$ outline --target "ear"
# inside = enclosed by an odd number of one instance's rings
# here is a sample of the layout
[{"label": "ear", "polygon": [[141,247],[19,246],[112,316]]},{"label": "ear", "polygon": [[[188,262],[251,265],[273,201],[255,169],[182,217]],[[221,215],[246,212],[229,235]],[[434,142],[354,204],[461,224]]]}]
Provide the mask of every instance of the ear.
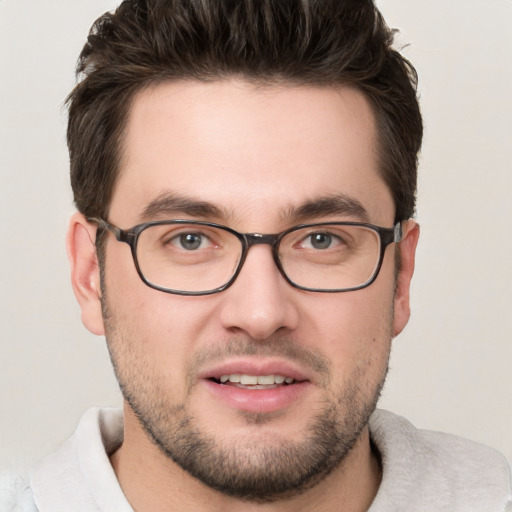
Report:
[{"label": "ear", "polygon": [[86,220],[82,214],[76,213],[70,218],[66,241],[67,251],[71,269],[71,278],[73,290],[81,308],[82,322],[89,331],[97,335],[104,335],[104,326],[101,305],[100,276],[95,244],[96,232],[97,228]]},{"label": "ear", "polygon": [[420,231],[419,226],[416,222],[409,220],[403,224],[403,237],[398,246],[398,250],[400,251],[401,263],[400,269],[397,278],[394,302],[394,316],[393,335],[396,336],[405,328],[410,316],[410,284],[414,272],[415,262],[415,255]]}]

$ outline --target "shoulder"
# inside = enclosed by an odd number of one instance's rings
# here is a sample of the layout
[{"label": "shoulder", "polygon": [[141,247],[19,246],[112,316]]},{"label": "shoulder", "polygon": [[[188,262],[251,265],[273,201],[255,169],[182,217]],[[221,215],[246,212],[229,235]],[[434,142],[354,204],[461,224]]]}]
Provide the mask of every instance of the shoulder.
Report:
[{"label": "shoulder", "polygon": [[0,511],[5,512],[37,512],[37,511],[29,485],[28,480],[17,473],[4,471],[0,473]]},{"label": "shoulder", "polygon": [[108,457],[122,443],[123,429],[122,411],[116,409],[90,409],[83,416],[75,433],[56,451],[43,458],[32,470],[29,478],[13,471],[0,472],[0,512],[37,512],[61,510],[79,511],[106,510],[120,512],[132,510],[126,501],[118,483]]},{"label": "shoulder", "polygon": [[122,491],[108,457],[121,445],[123,434],[123,418],[121,410],[93,408],[87,411],[83,416],[74,434],[55,452],[45,457],[32,471],[30,485],[38,509],[42,512],[53,512],[57,510],[69,510],[73,512],[89,512],[95,510],[122,512],[133,512]]},{"label": "shoulder", "polygon": [[394,498],[406,496],[420,506],[411,510],[490,511],[501,511],[512,510],[511,472],[509,463],[501,454],[489,447],[449,434],[417,429],[405,419],[385,411],[376,411],[369,422],[372,439],[381,456],[383,468],[382,493]]}]

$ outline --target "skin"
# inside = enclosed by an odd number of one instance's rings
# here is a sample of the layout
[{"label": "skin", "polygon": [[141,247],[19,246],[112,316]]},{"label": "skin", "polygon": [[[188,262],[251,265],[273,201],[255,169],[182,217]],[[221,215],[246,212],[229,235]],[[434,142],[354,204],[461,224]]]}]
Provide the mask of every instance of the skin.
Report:
[{"label": "skin", "polygon": [[[136,273],[129,247],[109,236],[106,245],[105,280],[102,288],[94,245],[96,228],[77,213],[70,222],[68,245],[74,291],[81,305],[83,323],[93,333],[106,336],[123,390],[140,407],[154,406],[193,418],[193,425],[227,454],[239,453],[247,467],[264,465],[258,453],[284,445],[306,446],[313,422],[328,403],[333,405],[339,423],[347,423],[355,409],[361,424],[352,449],[328,474],[323,474],[296,493],[289,492],[268,501],[242,501],[211,488],[182,469],[151,441],[129,402],[125,401],[125,440],[111,460],[124,492],[135,510],[239,510],[292,511],[367,510],[379,487],[380,467],[371,446],[362,408],[372,409],[386,373],[392,337],[404,329],[409,317],[409,290],[419,229],[413,221],[404,222],[404,239],[399,245],[402,260],[401,271],[395,276],[396,244],[388,246],[379,276],[370,287],[350,293],[313,293],[292,288],[276,269],[269,246],[253,246],[235,283],[223,292],[209,296],[186,297],[159,292],[146,286]],[[383,227],[393,226],[394,208],[392,198],[378,171],[374,114],[361,93],[347,88],[261,87],[235,80],[204,84],[193,82],[165,83],[141,92],[134,100],[126,131],[121,171],[114,191],[108,221],[124,229],[154,218],[192,218],[222,223],[242,232],[276,233],[300,222],[289,214],[302,204],[341,194],[363,205],[366,219],[353,212],[327,212],[308,217],[306,221],[364,220]],[[246,408],[212,392],[203,377],[214,368],[227,364],[263,367],[270,365],[299,371],[307,383],[297,396],[276,406],[253,399]],[[161,194],[177,194],[217,206],[215,214],[168,211],[144,212]],[[301,353],[312,354],[326,364],[323,371],[304,358],[293,359],[293,348]],[[101,295],[108,306],[108,320],[104,320]]]}]

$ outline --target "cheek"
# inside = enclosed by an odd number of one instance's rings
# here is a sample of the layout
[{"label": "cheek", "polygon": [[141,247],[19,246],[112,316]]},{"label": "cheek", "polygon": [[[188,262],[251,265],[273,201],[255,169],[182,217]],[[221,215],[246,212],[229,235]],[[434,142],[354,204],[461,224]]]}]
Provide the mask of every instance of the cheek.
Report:
[{"label": "cheek", "polygon": [[303,342],[318,346],[333,363],[333,369],[341,379],[350,379],[354,372],[360,372],[364,368],[375,368],[378,374],[387,364],[392,337],[393,315],[393,303],[392,282],[387,282],[383,279],[380,283],[376,282],[366,289],[339,294],[319,294],[311,299],[304,309],[303,325],[308,334]]},{"label": "cheek", "polygon": [[183,380],[187,361],[199,345],[199,340],[205,337],[203,333],[212,314],[212,305],[202,297],[186,297],[164,293],[153,289],[144,284],[134,269],[116,261],[116,265],[107,265],[105,275],[105,291],[108,307],[107,337],[111,348],[119,360],[119,365],[126,367],[134,365],[147,372],[162,376],[164,379]]},{"label": "cheek", "polygon": [[389,291],[385,293],[373,293],[378,291],[376,286],[372,291],[372,286],[356,291],[337,294],[317,294],[306,302],[303,306],[303,324],[308,323],[310,329],[320,333],[320,337],[332,344],[350,345],[351,340],[362,339],[370,341],[382,336],[383,332],[390,334],[390,326],[393,316],[393,293]]}]

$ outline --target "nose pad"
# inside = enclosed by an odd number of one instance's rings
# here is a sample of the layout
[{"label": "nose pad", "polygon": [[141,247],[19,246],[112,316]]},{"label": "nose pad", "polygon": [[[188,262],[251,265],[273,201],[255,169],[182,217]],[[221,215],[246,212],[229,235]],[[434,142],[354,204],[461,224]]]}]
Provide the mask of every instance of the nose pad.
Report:
[{"label": "nose pad", "polygon": [[243,331],[252,338],[256,340],[264,340],[276,332],[283,329],[292,330],[297,327],[299,315],[294,296],[297,292],[283,277],[274,260],[271,247],[267,245],[255,245],[249,250],[241,271],[233,285],[224,292],[224,302],[222,306],[221,321],[225,329],[232,331]]}]

